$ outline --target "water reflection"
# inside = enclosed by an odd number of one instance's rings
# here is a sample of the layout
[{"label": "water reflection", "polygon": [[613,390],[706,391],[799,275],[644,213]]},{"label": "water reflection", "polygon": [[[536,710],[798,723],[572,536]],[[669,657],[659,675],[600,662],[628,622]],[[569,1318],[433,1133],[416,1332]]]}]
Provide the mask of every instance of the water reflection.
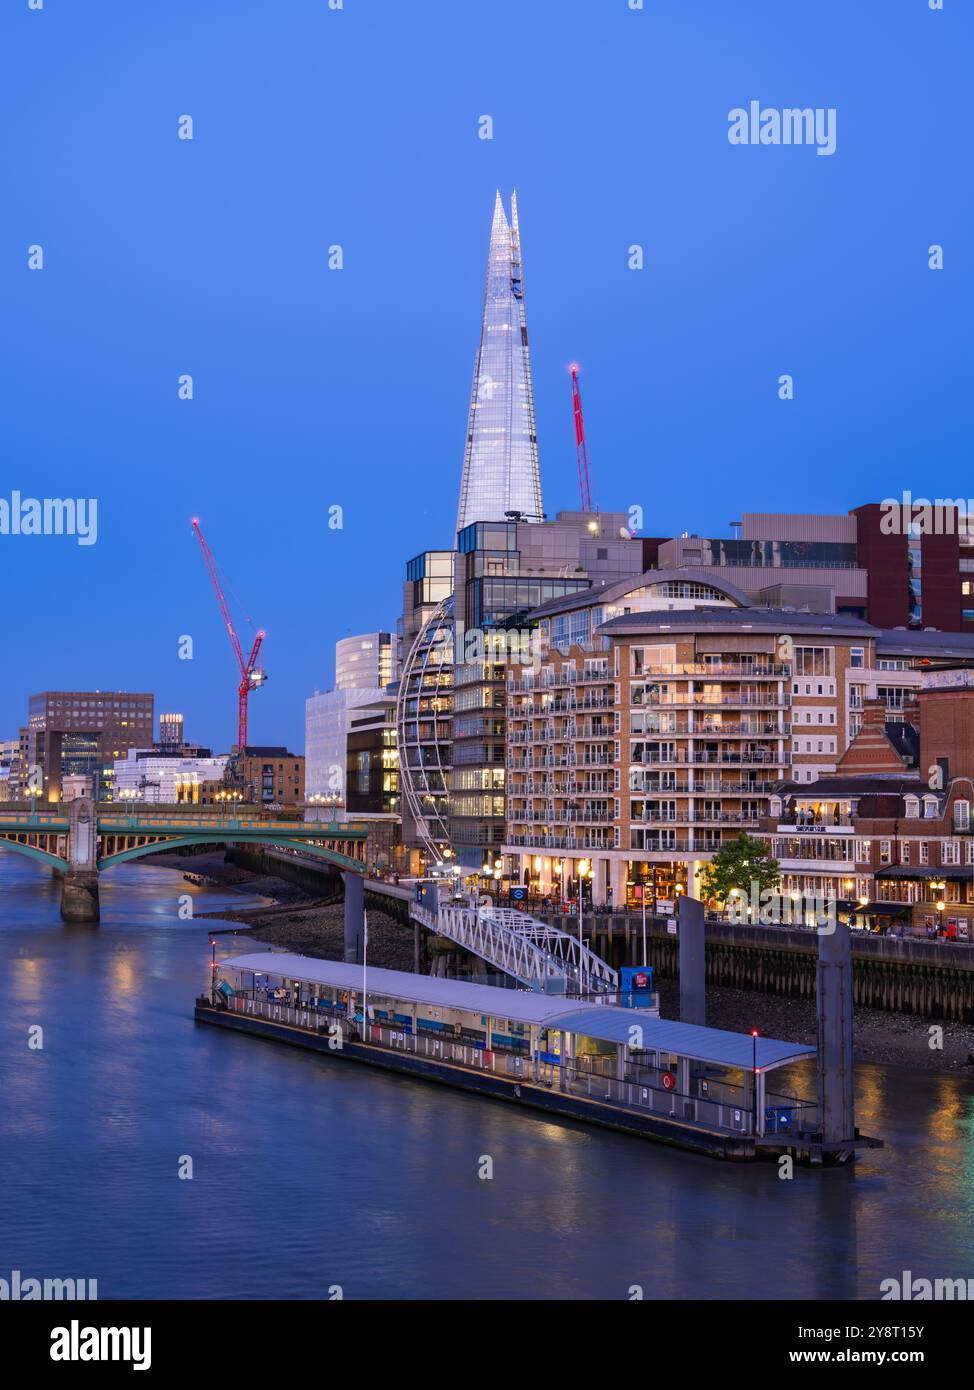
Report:
[{"label": "water reflection", "polygon": [[[859,1068],[859,1125],[889,1142],[852,1169],[779,1175],[776,1166],[729,1165],[602,1131],[534,1118],[525,1112],[193,1024],[192,1000],[209,974],[206,925],[178,919],[178,897],[190,892],[198,910],[228,899],[186,884],[173,871],[132,864],[105,875],[100,928],[66,929],[50,877],[25,861],[0,854],[0,966],[6,999],[0,1018],[0,1221],[7,1264],[36,1274],[97,1277],[103,1296],[322,1298],[338,1282],[348,1297],[625,1297],[638,1284],[646,1297],[876,1298],[880,1281],[908,1267],[919,1277],[974,1277],[974,1084],[963,1078]],[[789,1081],[800,1094],[815,1091],[809,1069],[796,1066]],[[28,1052],[27,1029],[44,1026],[44,1049]],[[194,1180],[177,1179],[180,1156],[193,1157]],[[493,1157],[493,1181],[477,1177],[482,1155]]]}]

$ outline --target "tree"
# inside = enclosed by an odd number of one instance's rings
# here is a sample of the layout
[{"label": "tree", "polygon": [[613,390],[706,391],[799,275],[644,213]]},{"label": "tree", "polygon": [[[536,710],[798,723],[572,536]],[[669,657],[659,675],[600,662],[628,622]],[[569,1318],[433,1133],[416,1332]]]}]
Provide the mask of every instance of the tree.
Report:
[{"label": "tree", "polygon": [[[756,882],[758,899],[763,891],[776,890],[780,883],[779,862],[769,855],[766,844],[743,833],[737,839],[724,845],[715,853],[711,862],[698,872],[701,894],[704,900],[715,899],[724,904],[737,889],[751,900]],[[757,910],[758,901],[751,905]]]}]

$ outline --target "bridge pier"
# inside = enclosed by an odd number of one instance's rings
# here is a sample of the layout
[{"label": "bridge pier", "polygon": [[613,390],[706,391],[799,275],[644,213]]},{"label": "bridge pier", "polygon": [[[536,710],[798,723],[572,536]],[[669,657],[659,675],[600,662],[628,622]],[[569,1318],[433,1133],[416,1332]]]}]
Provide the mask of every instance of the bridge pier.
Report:
[{"label": "bridge pier", "polygon": [[77,798],[69,804],[70,831],[69,836],[70,854],[69,867],[63,876],[60,911],[63,921],[75,923],[96,923],[100,920],[97,854],[97,825],[95,804],[87,798]]},{"label": "bridge pier", "polygon": [[63,920],[72,923],[98,923],[100,918],[98,872],[70,871],[63,875],[62,881],[60,913]]},{"label": "bridge pier", "polygon": [[362,964],[364,932],[364,878],[357,873],[345,872],[342,874],[345,895],[344,906],[344,962]]}]

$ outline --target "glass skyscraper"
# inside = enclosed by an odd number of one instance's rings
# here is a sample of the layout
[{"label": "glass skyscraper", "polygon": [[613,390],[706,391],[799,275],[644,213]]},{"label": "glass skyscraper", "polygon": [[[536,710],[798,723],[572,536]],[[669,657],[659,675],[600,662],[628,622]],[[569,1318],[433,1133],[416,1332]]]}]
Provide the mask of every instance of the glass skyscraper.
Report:
[{"label": "glass skyscraper", "polygon": [[501,521],[508,511],[518,511],[528,521],[543,519],[536,423],[524,298],[516,194],[512,195],[510,223],[498,190],[492,225],[481,335],[473,377],[457,523],[457,532],[474,522]]}]

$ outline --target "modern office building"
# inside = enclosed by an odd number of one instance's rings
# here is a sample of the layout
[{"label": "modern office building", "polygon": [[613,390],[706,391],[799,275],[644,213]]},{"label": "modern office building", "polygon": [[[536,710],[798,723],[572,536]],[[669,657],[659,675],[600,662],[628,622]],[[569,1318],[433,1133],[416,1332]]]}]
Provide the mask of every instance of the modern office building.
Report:
[{"label": "modern office building", "polygon": [[383,689],[396,679],[397,669],[397,635],[387,632],[375,632],[341,639],[335,644],[336,674],[335,686],[336,690],[353,689]]},{"label": "modern office building", "polygon": [[347,765],[345,802],[348,818],[365,825],[369,831],[369,860],[378,870],[409,867],[401,856],[400,801],[395,693],[391,690],[350,713],[347,737]]},{"label": "modern office building", "polygon": [[162,713],[159,717],[159,746],[166,749],[177,749],[182,747],[184,743],[184,716],[180,713]]},{"label": "modern office building", "polygon": [[114,799],[122,803],[181,804],[206,805],[213,804],[226,784],[228,756],[191,756],[157,747],[129,750],[126,757],[114,761]]},{"label": "modern office building", "polygon": [[16,799],[13,794],[16,790],[17,770],[20,743],[18,739],[0,740],[0,803]]},{"label": "modern office building", "polygon": [[[580,872],[590,868],[594,902],[633,902],[635,885],[651,885],[657,899],[671,901],[681,892],[698,894],[698,871],[727,840],[761,829],[780,787],[813,784],[836,773],[851,741],[864,729],[863,710],[879,701],[907,757],[911,742],[905,726],[925,673],[938,663],[974,660],[974,639],[944,634],[882,631],[855,617],[759,607],[711,567],[694,570],[650,571],[638,578],[541,606],[532,616],[540,633],[541,661],[536,673],[508,664],[506,833],[503,848],[508,875],[554,897],[575,894]],[[831,852],[824,839],[805,841],[796,854],[811,868]]]},{"label": "modern office building", "polygon": [[744,513],[731,538],[710,538],[688,533],[669,539],[644,540],[645,567],[712,567],[757,602],[774,606],[793,606],[860,617],[881,628],[935,629],[946,632],[974,632],[974,517],[967,519],[966,504],[928,507],[919,504],[897,508],[891,503],[866,503],[843,515]]},{"label": "modern office building", "polygon": [[455,553],[443,550],[422,552],[407,563],[399,630],[401,665],[398,684],[396,720],[400,773],[402,836],[405,846],[437,860],[449,843],[448,814],[449,781],[452,753],[454,602],[453,598]]},{"label": "modern office building", "polygon": [[63,776],[75,774],[90,777],[96,798],[110,798],[114,762],[131,748],[151,745],[153,729],[153,695],[145,692],[95,691],[91,692],[47,691],[30,696],[28,721],[20,753],[19,795],[26,795],[32,784],[47,801],[61,798]]},{"label": "modern office building", "polygon": [[641,572],[642,544],[628,533],[624,513],[563,512],[543,524],[511,520],[472,524],[459,533],[456,562],[453,724],[448,819],[449,845],[463,868],[477,870],[486,856],[498,854],[504,838],[505,742],[505,668],[510,659],[526,671],[535,668],[537,654],[526,615],[541,605],[591,592]]},{"label": "modern office building", "polygon": [[460,532],[471,523],[494,520],[513,510],[533,521],[542,519],[542,503],[537,435],[527,327],[516,194],[512,195],[509,221],[499,191],[496,196],[490,242],[480,341],[474,366],[456,530]]}]

